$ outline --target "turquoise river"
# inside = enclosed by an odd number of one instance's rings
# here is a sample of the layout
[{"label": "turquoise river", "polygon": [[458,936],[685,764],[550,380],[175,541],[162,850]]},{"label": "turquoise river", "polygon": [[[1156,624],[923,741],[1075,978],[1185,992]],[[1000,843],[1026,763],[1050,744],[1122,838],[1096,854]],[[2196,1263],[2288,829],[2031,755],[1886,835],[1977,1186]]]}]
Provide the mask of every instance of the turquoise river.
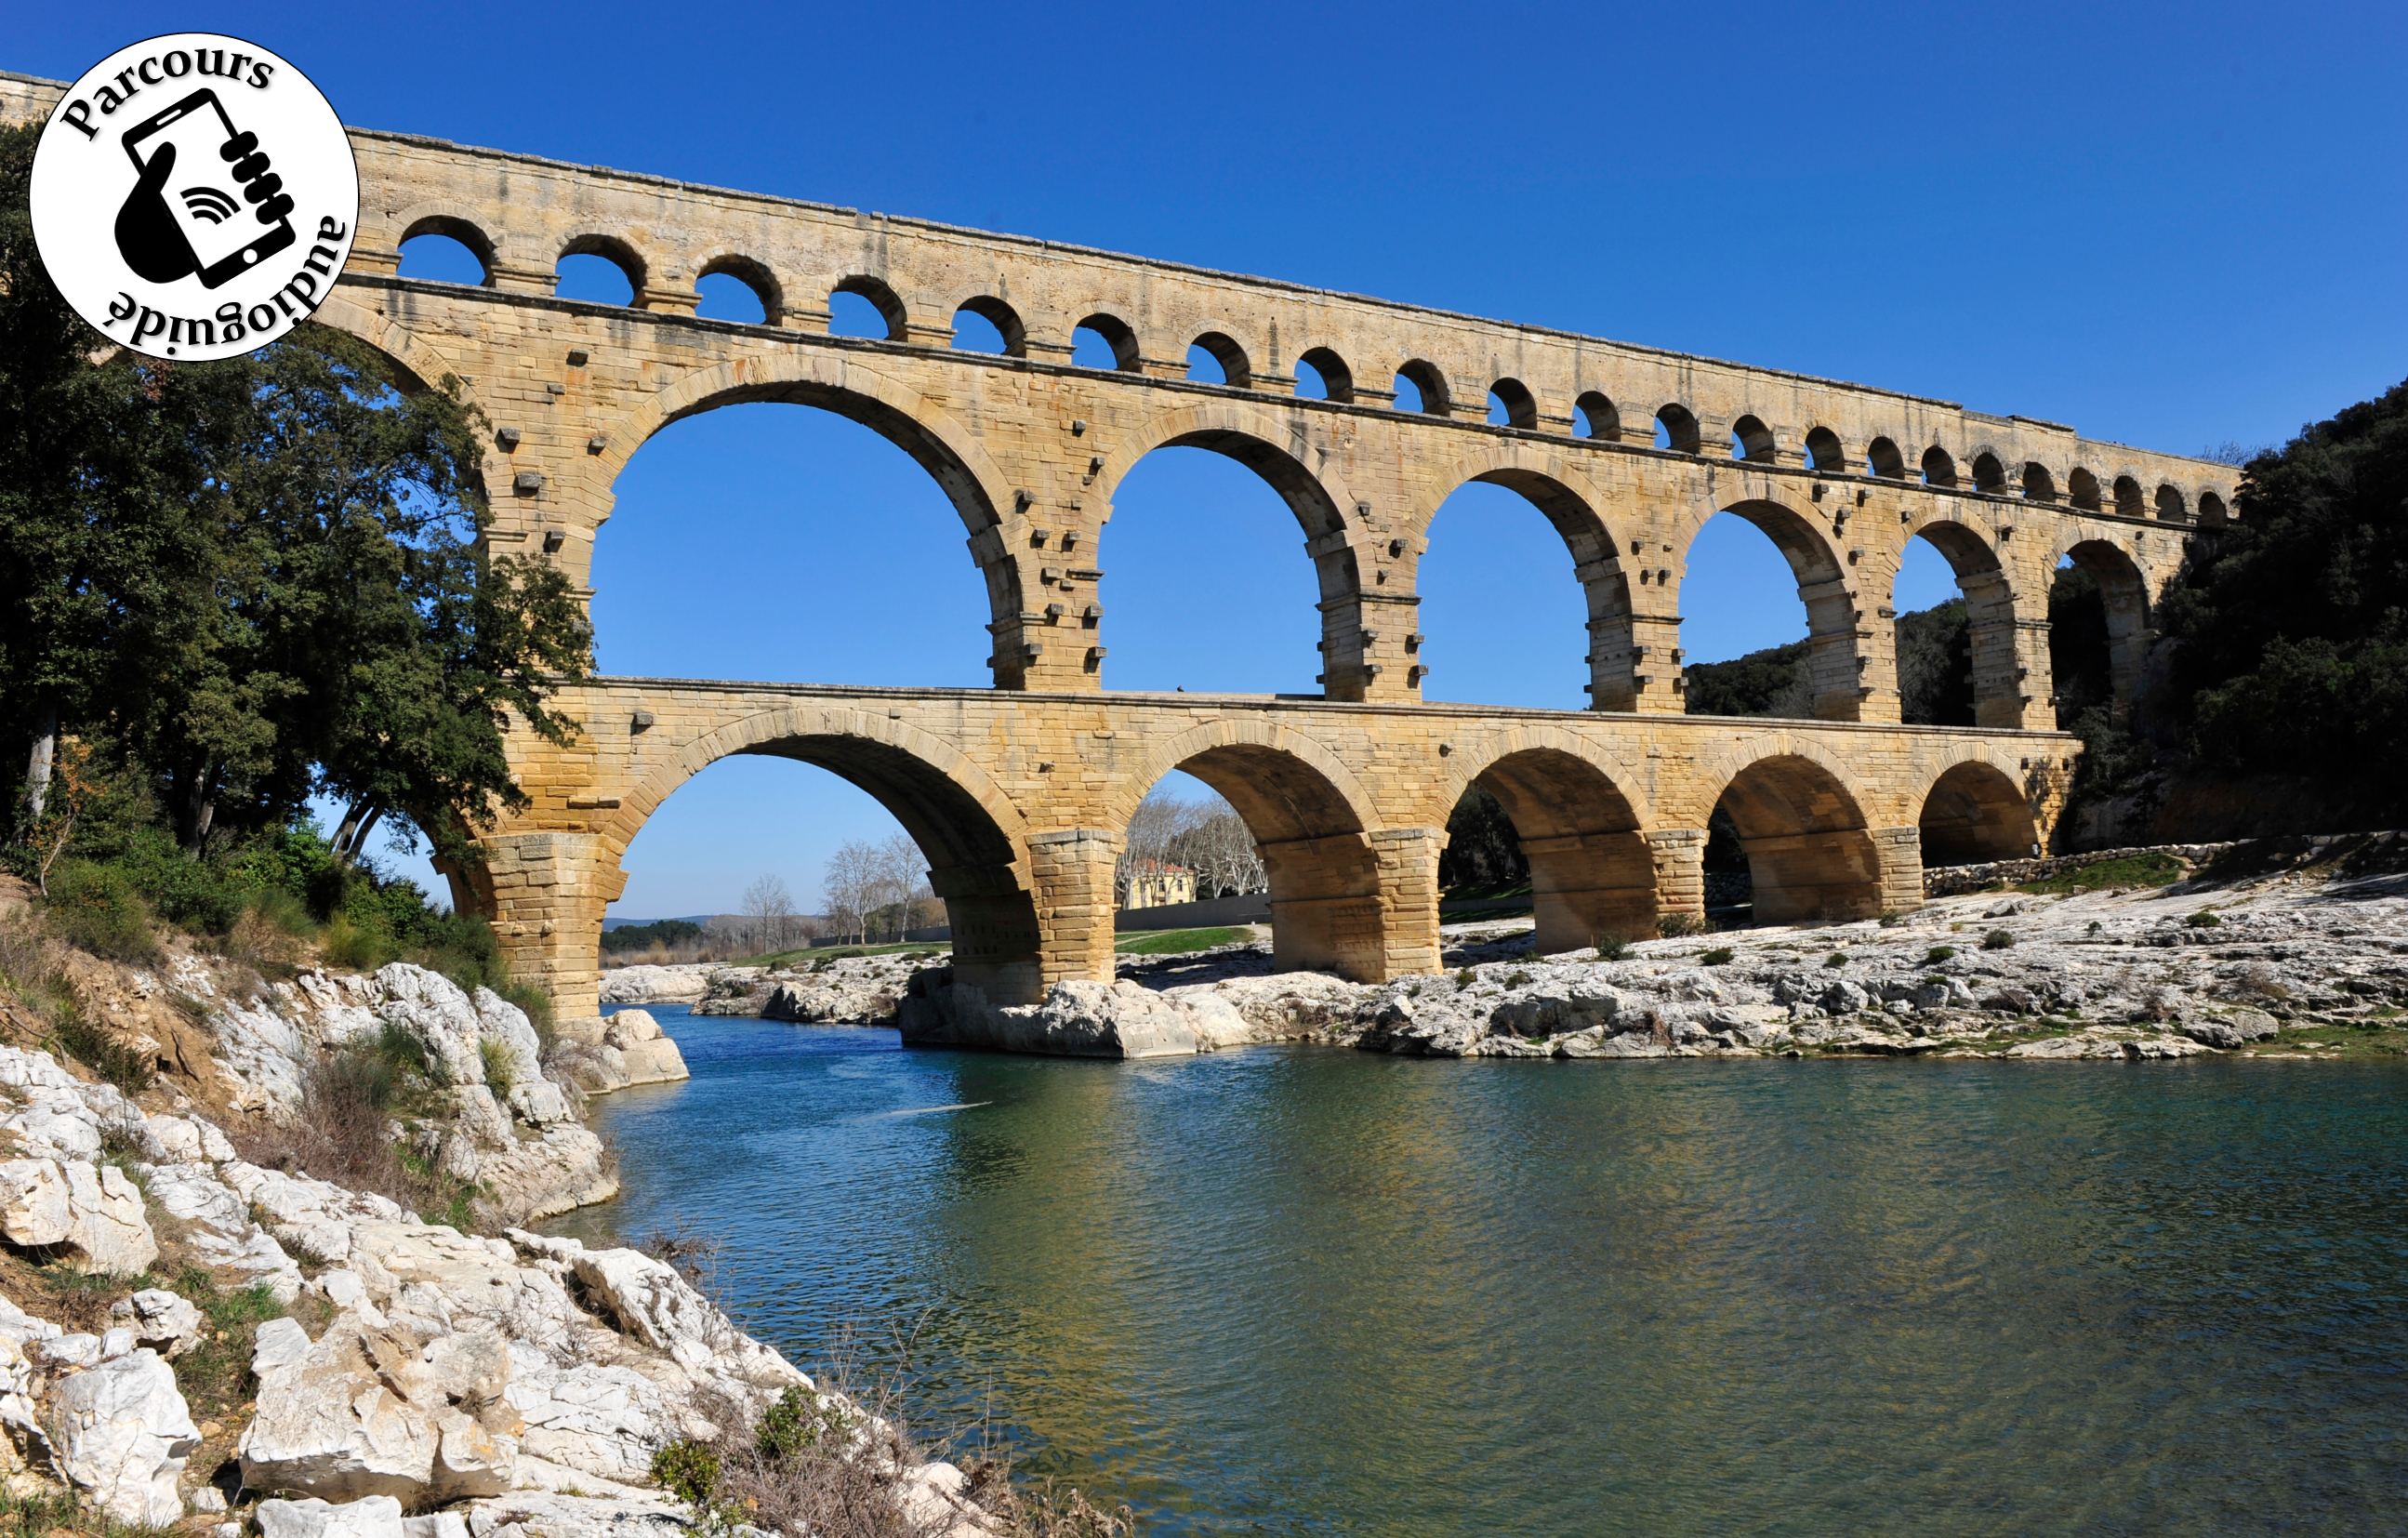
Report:
[{"label": "turquoise river", "polygon": [[692,1066],[692,1081],[610,1096],[597,1113],[624,1157],[624,1195],[554,1226],[590,1239],[678,1223],[724,1238],[716,1284],[739,1319],[807,1368],[841,1357],[898,1385],[916,1432],[1008,1440],[1023,1468],[1132,1502],[1151,1534],[1470,1535],[2391,1533],[2408,1529],[2408,1069],[2272,1061],[2131,1065],[1895,1061],[1446,1062],[1288,1046],[1129,1065],[902,1050],[894,1031],[693,1017],[655,1008]]}]

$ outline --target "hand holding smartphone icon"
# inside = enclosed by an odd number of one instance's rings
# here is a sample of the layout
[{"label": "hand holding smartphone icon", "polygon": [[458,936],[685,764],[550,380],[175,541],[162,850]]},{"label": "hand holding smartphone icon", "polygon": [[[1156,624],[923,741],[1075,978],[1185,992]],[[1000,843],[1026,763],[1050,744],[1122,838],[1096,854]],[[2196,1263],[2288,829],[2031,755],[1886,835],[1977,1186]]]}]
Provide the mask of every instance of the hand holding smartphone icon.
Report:
[{"label": "hand holding smartphone icon", "polygon": [[138,276],[163,284],[197,272],[204,287],[213,289],[296,240],[290,218],[294,207],[254,135],[236,129],[213,90],[203,88],[125,132],[122,141],[140,176],[118,215],[115,233],[120,253]]}]

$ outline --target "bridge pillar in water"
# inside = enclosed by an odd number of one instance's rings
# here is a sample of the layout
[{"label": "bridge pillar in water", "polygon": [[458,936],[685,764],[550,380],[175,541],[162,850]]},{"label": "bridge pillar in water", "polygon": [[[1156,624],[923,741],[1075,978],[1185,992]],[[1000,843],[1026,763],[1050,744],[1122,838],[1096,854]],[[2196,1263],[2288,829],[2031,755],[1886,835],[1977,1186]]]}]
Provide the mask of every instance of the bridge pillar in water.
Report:
[{"label": "bridge pillar in water", "polygon": [[542,831],[491,835],[479,841],[484,867],[467,882],[480,898],[514,980],[540,985],[550,993],[557,1017],[570,1019],[598,1015],[598,941],[606,907],[624,889],[626,879],[597,834]]},{"label": "bridge pillar in water", "polygon": [[1657,913],[1656,868],[1648,838],[1636,830],[1575,834],[1521,841],[1521,848],[1529,864],[1533,895],[1536,955],[1550,955],[1591,947],[1609,934],[1631,941],[1654,937]]},{"label": "bridge pillar in water", "polygon": [[1369,836],[1377,860],[1382,913],[1383,979],[1410,975],[1435,975],[1440,971],[1439,862],[1447,839],[1443,827],[1410,826],[1380,830]]},{"label": "bridge pillar in water", "polygon": [[1056,982],[1085,979],[1110,981],[1113,975],[1114,875],[1122,841],[1109,830],[1081,827],[1030,835],[1031,879],[1038,927],[1041,937],[1040,971],[1025,998],[989,989],[989,997],[996,1003],[1039,1002],[1046,987]]},{"label": "bridge pillar in water", "polygon": [[1666,827],[1647,831],[1643,836],[1654,867],[1656,914],[1690,914],[1702,920],[1705,911],[1705,893],[1702,859],[1710,833],[1704,828]]},{"label": "bridge pillar in water", "polygon": [[1904,913],[1922,907],[1925,901],[1923,865],[1921,855],[1921,830],[1919,826],[1872,828],[1871,835],[1881,868],[1881,910]]}]

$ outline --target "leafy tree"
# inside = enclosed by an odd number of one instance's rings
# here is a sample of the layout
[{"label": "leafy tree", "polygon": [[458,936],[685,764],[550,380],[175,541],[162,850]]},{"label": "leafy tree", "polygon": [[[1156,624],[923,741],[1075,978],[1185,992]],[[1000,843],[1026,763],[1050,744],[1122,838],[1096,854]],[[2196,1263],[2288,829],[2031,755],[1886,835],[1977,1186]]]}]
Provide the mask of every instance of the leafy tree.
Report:
[{"label": "leafy tree", "polygon": [[474,830],[526,800],[510,780],[502,737],[519,727],[565,745],[576,728],[549,705],[557,688],[587,676],[590,631],[566,577],[538,558],[484,556],[480,416],[450,378],[421,387],[359,340],[313,324],[249,357],[193,365],[93,364],[108,347],[67,309],[38,263],[24,211],[32,134],[0,133],[0,546],[28,558],[0,562],[0,704],[31,743],[22,811],[34,814],[59,731],[106,735],[138,761],[179,842],[198,856],[217,829],[251,831],[288,826],[312,791],[339,798],[348,808],[333,847],[339,864],[354,863],[380,821],[408,822],[456,863]]},{"label": "leafy tree", "polygon": [[1901,718],[1906,724],[1972,726],[1976,719],[1971,673],[1970,622],[1962,598],[1899,615],[1895,622],[1897,674],[1901,699]]},{"label": "leafy tree", "polygon": [[2390,799],[2404,798],[2395,766],[2408,744],[2408,382],[2306,428],[2287,445],[2250,460],[2235,501],[2236,523],[2195,537],[2190,556],[2161,599],[2159,627],[2175,647],[2171,661],[2172,710],[2185,726],[2187,750],[2201,763],[2236,770],[2386,776]]},{"label": "leafy tree", "polygon": [[1529,881],[1528,862],[1521,851],[1519,836],[1499,802],[1477,785],[1467,787],[1451,813],[1447,826],[1448,843],[1440,856],[1440,884],[1444,889],[1512,887]]},{"label": "leafy tree", "polygon": [[1684,668],[1685,712],[1692,714],[1738,716],[1812,715],[1805,676],[1811,643],[1801,640],[1719,663],[1693,664]]}]

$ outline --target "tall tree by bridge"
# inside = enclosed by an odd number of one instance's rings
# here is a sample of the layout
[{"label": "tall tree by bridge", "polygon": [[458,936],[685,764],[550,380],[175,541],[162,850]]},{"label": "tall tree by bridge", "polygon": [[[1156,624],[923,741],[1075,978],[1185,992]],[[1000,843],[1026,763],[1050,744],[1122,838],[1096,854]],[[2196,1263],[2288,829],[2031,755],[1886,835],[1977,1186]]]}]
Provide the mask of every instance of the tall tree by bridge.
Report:
[{"label": "tall tree by bridge", "polygon": [[407,823],[455,859],[496,809],[524,805],[504,758],[502,734],[514,721],[560,744],[574,732],[547,704],[555,688],[586,676],[589,632],[567,582],[539,559],[481,555],[480,416],[449,379],[420,389],[358,340],[312,325],[249,358],[173,366],[116,356],[62,301],[35,251],[26,203],[35,129],[0,131],[0,715],[23,755],[9,754],[18,836],[43,815],[56,740],[72,734],[125,766],[179,844],[197,858],[224,839],[290,824],[312,793],[336,797],[347,809],[333,843],[339,860],[355,860],[380,824]]}]

